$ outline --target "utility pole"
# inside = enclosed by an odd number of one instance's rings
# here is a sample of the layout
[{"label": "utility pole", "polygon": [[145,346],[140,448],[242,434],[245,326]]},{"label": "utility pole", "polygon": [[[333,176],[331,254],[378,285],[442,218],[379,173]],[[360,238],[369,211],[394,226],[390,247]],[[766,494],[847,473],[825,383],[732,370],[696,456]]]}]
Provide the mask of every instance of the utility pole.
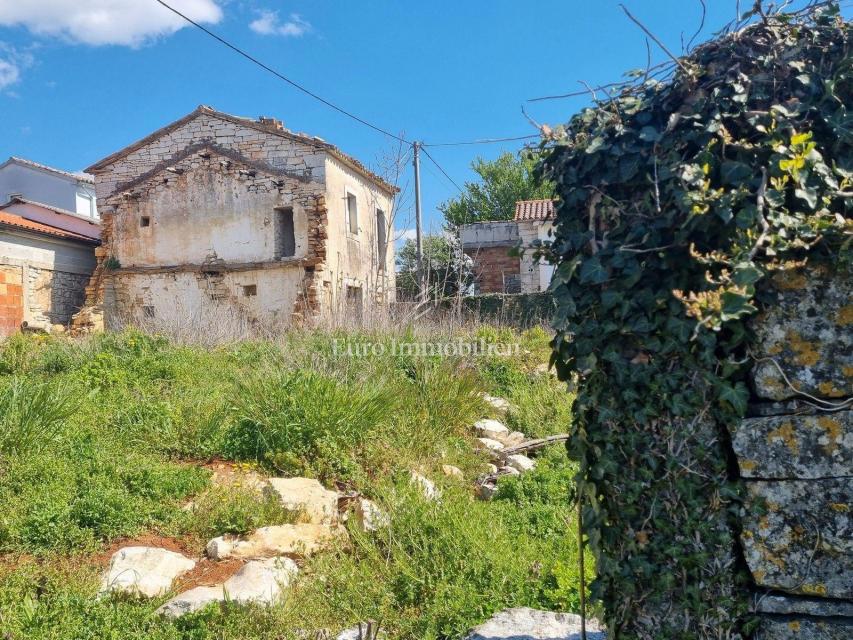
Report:
[{"label": "utility pole", "polygon": [[420,166],[419,155],[420,143],[416,141],[413,144],[413,154],[415,197],[416,229],[416,261],[418,293],[419,300],[424,300],[426,292],[425,288],[423,262],[423,246],[422,221],[420,179]]}]

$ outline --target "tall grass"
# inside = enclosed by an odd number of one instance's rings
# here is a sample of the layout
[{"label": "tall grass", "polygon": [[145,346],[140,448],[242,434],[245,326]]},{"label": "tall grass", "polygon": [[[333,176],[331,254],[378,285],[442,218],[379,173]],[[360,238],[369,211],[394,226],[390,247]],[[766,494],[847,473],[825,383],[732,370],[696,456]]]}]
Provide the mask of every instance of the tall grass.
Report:
[{"label": "tall grass", "polygon": [[13,376],[0,389],[0,454],[10,455],[37,454],[59,443],[61,434],[67,419],[74,411],[79,401],[67,383],[55,383],[41,382],[23,377]]}]

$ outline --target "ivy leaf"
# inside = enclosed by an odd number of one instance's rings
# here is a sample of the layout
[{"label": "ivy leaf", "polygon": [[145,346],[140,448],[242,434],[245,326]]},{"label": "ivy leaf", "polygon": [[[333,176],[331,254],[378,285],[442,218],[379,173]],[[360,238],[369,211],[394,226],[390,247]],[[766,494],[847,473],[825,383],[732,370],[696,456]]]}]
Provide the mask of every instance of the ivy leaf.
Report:
[{"label": "ivy leaf", "polygon": [[742,162],[728,160],[722,163],[721,168],[721,180],[723,184],[736,185],[749,178],[753,173],[752,167]]},{"label": "ivy leaf", "polygon": [[818,198],[817,190],[811,186],[806,188],[797,188],[794,193],[796,197],[806,202],[811,210],[816,209]]},{"label": "ivy leaf", "polygon": [[602,265],[598,256],[593,256],[585,261],[581,267],[579,280],[583,284],[600,284],[608,280],[608,275],[606,270]]},{"label": "ivy leaf", "polygon": [[648,125],[642,128],[639,134],[639,138],[644,141],[653,143],[658,141],[662,138],[661,134],[656,127]]},{"label": "ivy leaf", "polygon": [[743,415],[746,413],[749,394],[748,390],[742,382],[736,382],[733,386],[723,382],[719,384],[719,399],[722,405],[728,405],[739,415]]},{"label": "ivy leaf", "polygon": [[763,272],[750,262],[742,262],[735,265],[732,279],[735,284],[739,286],[746,286],[753,285],[763,277]]}]

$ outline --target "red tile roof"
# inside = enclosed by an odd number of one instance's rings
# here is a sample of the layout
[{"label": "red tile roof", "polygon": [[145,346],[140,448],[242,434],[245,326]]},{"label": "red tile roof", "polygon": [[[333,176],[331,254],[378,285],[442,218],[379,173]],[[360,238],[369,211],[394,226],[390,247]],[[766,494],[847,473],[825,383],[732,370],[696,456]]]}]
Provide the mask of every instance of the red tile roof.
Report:
[{"label": "red tile roof", "polygon": [[97,239],[81,234],[62,229],[38,222],[31,221],[21,216],[10,213],[6,211],[0,211],[0,226],[8,226],[23,230],[65,239],[81,241],[95,245],[100,243]]},{"label": "red tile roof", "polygon": [[515,221],[540,221],[550,219],[554,217],[554,204],[553,200],[526,200],[516,202],[516,208],[514,218]]}]

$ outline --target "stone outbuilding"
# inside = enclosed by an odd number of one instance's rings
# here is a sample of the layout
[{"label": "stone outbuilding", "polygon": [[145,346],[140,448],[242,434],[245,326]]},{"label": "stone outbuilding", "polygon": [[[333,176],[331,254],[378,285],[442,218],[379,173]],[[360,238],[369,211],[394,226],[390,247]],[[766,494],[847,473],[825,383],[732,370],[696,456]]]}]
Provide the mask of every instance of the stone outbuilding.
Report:
[{"label": "stone outbuilding", "polygon": [[8,336],[23,329],[50,331],[64,329],[82,306],[85,298],[84,291],[95,267],[95,249],[99,245],[100,227],[93,218],[19,197],[15,197],[0,207],[0,337]]},{"label": "stone outbuilding", "polygon": [[83,327],[101,312],[108,327],[147,318],[173,321],[205,319],[223,310],[257,323],[277,326],[325,313],[361,314],[367,305],[386,305],[394,299],[394,278],[391,217],[396,188],[323,139],[287,130],[280,121],[269,118],[251,119],[233,116],[204,106],[91,166],[103,225],[103,244],[98,251],[98,266],[88,289],[88,307],[78,323]]},{"label": "stone outbuilding", "polygon": [[553,274],[553,267],[534,256],[536,247],[549,242],[553,228],[554,204],[552,200],[517,201],[514,219],[510,221],[488,221],[463,225],[461,231],[463,250],[472,260],[475,279],[475,293],[533,293],[546,290]]}]

